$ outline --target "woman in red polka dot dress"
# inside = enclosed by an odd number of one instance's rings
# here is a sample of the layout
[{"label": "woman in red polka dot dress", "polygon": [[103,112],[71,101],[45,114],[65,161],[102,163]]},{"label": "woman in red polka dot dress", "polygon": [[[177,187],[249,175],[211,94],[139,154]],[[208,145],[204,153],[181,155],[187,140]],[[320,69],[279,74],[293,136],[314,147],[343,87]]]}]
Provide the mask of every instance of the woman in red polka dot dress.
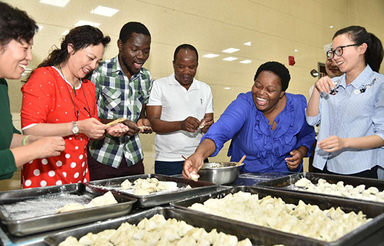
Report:
[{"label": "woman in red polka dot dress", "polygon": [[28,81],[22,88],[23,98],[21,114],[22,131],[26,134],[49,136],[60,136],[64,137],[66,148],[59,156],[49,158],[37,159],[23,166],[21,180],[23,188],[41,187],[89,181],[86,147],[90,138],[97,139],[104,137],[105,130],[110,135],[118,137],[127,132],[129,128],[120,123],[110,127],[100,122],[97,115],[95,87],[89,80],[84,78],[87,74],[97,67],[103,56],[105,47],[110,41],[110,37],[105,35],[97,28],[90,26],[82,26],[72,29],[65,37],[60,48],[51,52],[47,59],[40,64],[37,69],[33,71]]}]

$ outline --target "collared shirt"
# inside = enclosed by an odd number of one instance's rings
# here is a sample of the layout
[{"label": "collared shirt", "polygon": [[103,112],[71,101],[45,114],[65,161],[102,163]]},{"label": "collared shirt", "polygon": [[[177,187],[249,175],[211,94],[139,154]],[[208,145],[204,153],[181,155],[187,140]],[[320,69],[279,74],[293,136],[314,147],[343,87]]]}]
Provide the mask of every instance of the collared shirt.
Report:
[{"label": "collared shirt", "polygon": [[[203,82],[194,79],[188,90],[177,81],[174,74],[170,76],[154,81],[149,100],[147,106],[161,106],[162,108],[160,120],[171,122],[174,121],[182,121],[191,116],[201,121],[204,118],[205,114],[213,113],[212,92],[210,86]],[[203,134],[200,128],[196,132],[190,132],[181,130],[169,133],[157,133],[155,138],[156,150],[156,161],[183,161],[182,155],[189,157],[189,156],[193,154],[199,143]]]},{"label": "collared shirt", "polygon": [[[373,135],[377,135],[384,139],[384,75],[374,72],[368,65],[351,84],[346,85],[346,74],[332,79],[336,86],[338,92],[333,95],[322,93],[320,98],[319,115],[312,117],[306,117],[309,124],[313,125],[321,123],[318,139],[320,141],[329,137],[335,135],[341,138],[355,138]],[[346,148],[330,153],[325,152],[316,146],[316,149],[313,166],[322,170],[326,164],[327,169],[332,172],[343,174],[352,174],[368,170],[377,165],[382,165],[384,161],[379,158],[380,154],[383,150],[381,148],[367,149],[358,149]]]},{"label": "collared shirt", "polygon": [[[112,119],[125,118],[134,122],[138,122],[143,105],[147,103],[149,96],[152,83],[152,77],[149,71],[143,67],[138,74],[133,75],[130,79],[125,75],[119,63],[118,56],[113,58],[102,63],[92,74],[91,81],[95,84],[99,118]],[[91,140],[89,147],[91,155],[99,162],[112,167],[118,168],[121,162],[123,156],[125,156],[128,166],[131,166],[143,159],[143,154],[138,133],[133,136],[124,135],[120,137],[112,137],[107,135],[104,139],[96,140]]]},{"label": "collared shirt", "polygon": [[245,94],[240,94],[235,101],[231,103],[220,117],[218,121],[211,126],[207,133],[203,136],[202,140],[207,139],[213,140],[216,146],[216,149],[212,156],[216,156],[227,140],[232,139],[230,147],[228,151],[228,156],[231,156],[231,161],[239,161],[243,155],[247,155],[241,172],[289,172],[294,171],[298,172],[302,170],[302,163],[294,170],[290,170],[287,166],[285,158],[290,157],[290,152],[295,149],[304,146],[308,148],[308,156],[312,151],[312,146],[315,141],[315,133],[313,127],[309,126],[305,119],[305,109],[307,105],[306,98],[302,95],[297,95],[285,93],[287,100],[286,107],[275,117],[276,127],[273,131],[268,120],[263,113],[257,109],[253,100],[252,91]]}]

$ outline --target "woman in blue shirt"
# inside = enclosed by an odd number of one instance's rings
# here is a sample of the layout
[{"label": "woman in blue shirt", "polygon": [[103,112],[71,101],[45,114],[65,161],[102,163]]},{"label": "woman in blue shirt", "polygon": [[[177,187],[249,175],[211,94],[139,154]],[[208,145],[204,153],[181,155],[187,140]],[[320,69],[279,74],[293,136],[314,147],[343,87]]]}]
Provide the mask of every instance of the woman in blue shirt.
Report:
[{"label": "woman in blue shirt", "polygon": [[323,77],[315,83],[315,89],[308,104],[307,115],[307,120],[310,125],[321,123],[313,166],[323,172],[377,178],[377,167],[383,159],[384,131],[384,76],[378,73],[383,57],[383,50],[381,42],[375,35],[367,32],[365,28],[358,26],[352,26],[336,31],[332,43],[332,49],[326,54],[335,61],[343,75],[335,78]]},{"label": "woman in blue shirt", "polygon": [[240,94],[228,107],[217,122],[213,124],[207,133],[203,136],[202,141],[193,155],[185,161],[183,173],[185,177],[190,178],[190,174],[198,171],[201,167],[205,158],[217,155],[226,141],[232,139],[228,154],[232,161],[239,161],[243,155],[247,155],[241,172],[286,172],[293,171],[298,172],[302,170],[302,159],[309,154],[315,139],[314,129],[306,123],[305,118],[306,98],[302,95],[297,95],[286,93],[290,79],[289,71],[285,66],[277,62],[268,62],[261,65],[257,70],[251,92]]}]

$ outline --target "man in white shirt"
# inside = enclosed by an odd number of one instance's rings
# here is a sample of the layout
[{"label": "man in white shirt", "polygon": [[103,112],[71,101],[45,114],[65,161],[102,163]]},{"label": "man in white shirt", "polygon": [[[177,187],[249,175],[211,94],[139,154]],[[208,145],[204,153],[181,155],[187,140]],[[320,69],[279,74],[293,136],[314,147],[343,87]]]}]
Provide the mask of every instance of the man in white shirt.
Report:
[{"label": "man in white shirt", "polygon": [[211,88],[205,83],[199,81],[194,78],[198,67],[198,53],[195,47],[189,44],[182,44],[176,48],[173,62],[174,72],[171,76],[159,79],[154,81],[147,107],[147,116],[152,125],[152,129],[157,133],[155,141],[156,149],[155,173],[168,175],[181,174],[183,169],[184,157],[188,157],[193,154],[200,141],[203,133],[207,132],[209,128],[213,123],[213,104]]}]

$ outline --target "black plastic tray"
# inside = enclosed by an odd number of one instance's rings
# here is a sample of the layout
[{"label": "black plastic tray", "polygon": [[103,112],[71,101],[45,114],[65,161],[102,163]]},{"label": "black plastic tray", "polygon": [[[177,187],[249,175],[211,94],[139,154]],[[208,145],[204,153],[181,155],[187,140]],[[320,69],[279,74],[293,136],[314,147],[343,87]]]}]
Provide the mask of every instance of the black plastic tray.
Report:
[{"label": "black plastic tray", "polygon": [[[88,233],[88,232],[97,233],[107,229],[117,229],[121,223],[126,222],[133,224],[138,224],[142,219],[151,217],[157,214],[162,214],[166,219],[173,218],[184,221],[192,226],[204,228],[208,232],[215,228],[220,232],[237,236],[240,241],[246,238],[250,239],[253,245],[263,245],[267,246],[288,241],[287,237],[281,233],[277,232],[271,232],[262,228],[251,230],[247,226],[235,221],[235,222],[230,223],[225,219],[215,217],[208,215],[202,215],[194,212],[181,209],[166,207],[167,208],[157,207],[137,214],[126,216],[122,218],[107,221],[90,225],[80,228],[65,231],[46,237],[44,241],[49,245],[57,245],[69,236],[73,236],[79,239]],[[321,245],[319,244],[303,244],[306,245]],[[296,242],[293,237],[288,240],[294,240],[293,242]],[[304,245],[302,244],[294,244],[297,245]]]},{"label": "black plastic tray", "polygon": [[304,190],[291,188],[296,182],[302,178],[306,178],[312,182],[312,183],[317,184],[319,179],[323,179],[332,184],[337,184],[337,182],[342,181],[344,182],[344,185],[351,185],[355,187],[362,184],[366,185],[366,189],[370,187],[376,187],[380,191],[384,191],[384,180],[357,177],[338,175],[315,173],[308,172],[306,173],[299,173],[267,181],[261,182],[255,185],[257,187],[263,187],[277,189],[294,192],[307,193],[334,197],[338,197],[342,198],[362,201],[369,202],[379,203],[384,205],[384,203],[378,201],[368,200],[363,200],[363,199],[326,194],[309,192]]},{"label": "black plastic tray", "polygon": [[[223,191],[219,191],[212,194],[184,200],[173,203],[171,204],[176,207],[191,210],[188,207],[195,203],[202,203],[211,198],[222,198],[231,193],[236,193],[240,191],[247,192],[254,194],[258,194],[260,199],[268,195],[281,198],[286,203],[298,204],[299,200],[303,201],[307,204],[318,205],[322,210],[331,208],[332,207],[340,207],[343,211],[347,213],[352,211],[357,212],[362,211],[369,218],[373,218],[372,220],[354,230],[337,240],[332,242],[327,242],[318,240],[289,233],[282,232],[272,229],[248,223],[242,223],[249,227],[249,230],[256,230],[263,228],[271,233],[275,233],[279,232],[286,235],[286,239],[282,243],[285,245],[309,245],[356,246],[379,245],[384,242],[384,206],[377,203],[370,203],[344,199],[340,199],[333,197],[325,197],[316,195],[301,193],[297,193],[258,187],[238,186]],[[234,220],[230,219],[226,219],[229,223],[233,223]],[[195,212],[207,215],[206,214],[198,211]],[[218,216],[210,215],[215,217],[222,218]]]}]

